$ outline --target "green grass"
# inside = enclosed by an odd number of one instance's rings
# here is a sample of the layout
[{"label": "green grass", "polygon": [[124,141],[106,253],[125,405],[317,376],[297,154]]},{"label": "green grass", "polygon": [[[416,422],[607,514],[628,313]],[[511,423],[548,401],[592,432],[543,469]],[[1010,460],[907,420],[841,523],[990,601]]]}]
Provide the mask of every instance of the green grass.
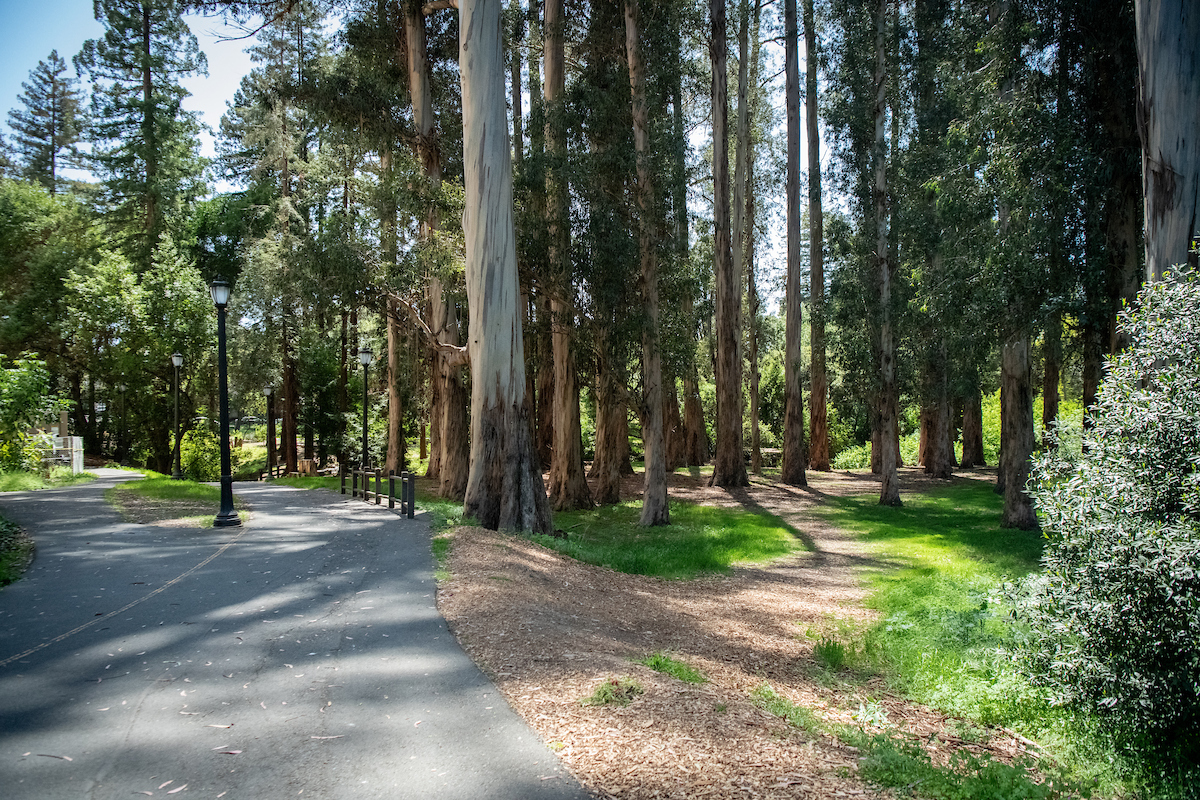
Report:
[{"label": "green grass", "polygon": [[94,475],[86,472],[78,473],[72,473],[67,467],[55,467],[50,472],[49,476],[23,471],[0,472],[0,492],[23,491],[28,491],[72,485],[87,482],[95,479]]},{"label": "green grass", "polygon": [[[272,484],[305,489],[326,489],[336,492],[340,492],[340,477],[336,476],[290,476],[271,479]],[[348,478],[347,483],[347,497],[351,490],[351,485]]]},{"label": "green grass", "polygon": [[578,560],[628,573],[679,579],[691,578],[701,574],[726,573],[734,563],[767,561],[803,548],[803,542],[778,518],[737,509],[716,508],[676,501],[670,504],[671,525],[648,528],[638,525],[641,504],[635,501],[585,511],[556,513],[555,524],[569,534],[566,540],[547,536],[534,536],[535,541]]},{"label": "green grass", "polygon": [[581,700],[582,704],[588,706],[600,706],[611,705],[626,706],[638,696],[644,693],[644,688],[633,679],[627,677],[611,678],[599,685],[591,695]]},{"label": "green grass", "polygon": [[820,512],[838,527],[859,533],[882,564],[872,579],[874,591],[868,602],[882,618],[864,634],[863,650],[869,662],[889,676],[895,685],[914,699],[992,725],[1039,723],[1047,712],[1046,703],[1016,673],[1006,652],[1017,633],[1001,595],[1001,585],[1037,569],[1043,541],[1038,533],[1000,529],[1001,499],[987,482],[973,481],[906,497],[904,508],[880,507],[874,495],[834,499]]},{"label": "green grass", "polygon": [[0,515],[0,587],[9,585],[17,580],[25,570],[32,558],[34,547],[32,540],[12,521]]},{"label": "green grass", "polygon": [[[219,487],[188,480],[175,480],[168,476],[149,470],[142,470],[144,479],[120,483],[106,491],[106,501],[125,512],[126,504],[122,502],[126,496],[134,495],[163,504],[154,512],[154,519],[140,519],[136,521],[148,522],[177,518],[192,518],[197,520],[202,527],[211,527],[221,502],[221,491]],[[244,505],[235,495],[234,499],[235,507]],[[240,516],[245,520],[245,511],[239,511]]]},{"label": "green grass", "polygon": [[899,733],[887,725],[886,715],[878,714],[872,716],[861,713],[865,706],[860,702],[859,726],[826,722],[808,708],[793,703],[765,684],[752,691],[751,698],[755,704],[794,727],[810,734],[834,737],[859,750],[858,775],[878,787],[899,789],[902,796],[929,797],[938,800],[1041,800],[1060,796],[1065,791],[1060,781],[1035,782],[1026,771],[1030,764],[1022,761],[1010,765],[960,750],[955,753],[947,766],[934,764],[930,756],[917,740]]},{"label": "green grass", "polygon": [[707,678],[699,671],[685,663],[674,658],[664,652],[655,652],[635,661],[635,662],[658,672],[670,675],[686,683],[699,684],[707,682]]}]

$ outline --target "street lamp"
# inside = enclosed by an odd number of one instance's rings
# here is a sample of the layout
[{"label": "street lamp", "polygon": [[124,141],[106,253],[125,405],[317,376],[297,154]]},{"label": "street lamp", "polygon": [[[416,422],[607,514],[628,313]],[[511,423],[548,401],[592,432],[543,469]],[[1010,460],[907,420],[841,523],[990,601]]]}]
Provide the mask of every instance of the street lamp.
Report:
[{"label": "street lamp", "polygon": [[124,442],[126,434],[126,424],[127,402],[126,392],[128,388],[126,384],[122,383],[116,387],[120,395],[121,403],[117,441],[117,461],[121,462],[126,459],[124,451]]},{"label": "street lamp", "polygon": [[368,465],[368,368],[373,360],[373,353],[369,347],[363,346],[358,353],[359,360],[363,367],[364,396],[363,405],[363,433],[362,456],[362,469],[367,469]]},{"label": "street lamp", "polygon": [[231,287],[226,281],[218,278],[210,285],[211,296],[218,313],[218,370],[221,460],[221,508],[214,520],[214,527],[241,526],[241,520],[234,509],[232,488],[231,459],[229,436],[229,410],[226,357],[225,315]]},{"label": "street lamp", "polygon": [[268,472],[268,477],[274,477],[275,449],[275,417],[273,407],[273,387],[268,386],[263,389],[267,402],[267,442],[268,456],[267,460]]},{"label": "street lamp", "polygon": [[174,465],[172,479],[180,480],[184,477],[181,470],[180,432],[179,419],[180,369],[184,360],[182,354],[176,352],[171,357],[171,361],[174,367],[175,393],[175,405],[174,428],[175,435],[174,450]]}]

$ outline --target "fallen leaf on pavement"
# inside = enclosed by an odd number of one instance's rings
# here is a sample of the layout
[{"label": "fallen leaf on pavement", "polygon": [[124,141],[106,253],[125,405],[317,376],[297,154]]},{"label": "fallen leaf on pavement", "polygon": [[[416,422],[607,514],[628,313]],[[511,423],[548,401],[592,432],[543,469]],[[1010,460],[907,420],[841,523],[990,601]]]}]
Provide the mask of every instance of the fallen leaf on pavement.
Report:
[{"label": "fallen leaf on pavement", "polygon": [[72,757],[59,755],[49,754],[37,754],[38,756],[54,758],[69,761],[73,761]]}]

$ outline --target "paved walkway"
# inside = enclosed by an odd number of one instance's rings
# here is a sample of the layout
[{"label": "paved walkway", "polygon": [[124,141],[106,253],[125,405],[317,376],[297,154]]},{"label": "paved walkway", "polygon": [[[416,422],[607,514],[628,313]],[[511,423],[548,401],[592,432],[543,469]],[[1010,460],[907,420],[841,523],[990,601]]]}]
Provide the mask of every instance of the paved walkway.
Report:
[{"label": "paved walkway", "polygon": [[325,492],[240,483],[234,491],[253,508],[249,524],[237,529],[170,528],[126,523],[103,501],[104,490],[129,474],[102,470],[96,482],[62,489],[0,495],[0,510],[32,533],[39,551],[33,566],[21,581],[0,591],[0,795],[6,800],[102,799],[168,795],[257,800],[280,798],[469,798],[473,800],[543,798],[582,800],[588,796],[464,654],[436,610],[427,519],[406,520],[381,508]]}]

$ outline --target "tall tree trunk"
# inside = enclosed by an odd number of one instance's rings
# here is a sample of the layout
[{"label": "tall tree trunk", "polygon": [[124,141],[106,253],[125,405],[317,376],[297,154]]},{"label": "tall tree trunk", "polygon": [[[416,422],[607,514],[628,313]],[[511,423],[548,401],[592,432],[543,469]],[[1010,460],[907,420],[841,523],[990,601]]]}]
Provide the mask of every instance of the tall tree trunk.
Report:
[{"label": "tall tree trunk", "polygon": [[879,400],[876,413],[879,424],[873,427],[879,431],[881,488],[880,504],[894,506],[901,505],[897,470],[899,455],[897,444],[897,395],[891,291],[892,265],[890,261],[886,127],[888,86],[886,40],[889,0],[878,0],[875,12],[875,65],[873,78],[875,94],[873,113],[875,133],[873,155],[874,184],[873,188],[877,291],[879,320],[878,369]]},{"label": "tall tree trunk", "polygon": [[1030,472],[1030,461],[1034,446],[1034,438],[1031,381],[1030,346],[1028,338],[1019,336],[1005,341],[1002,350],[1001,390],[1002,439],[1003,445],[1000,456],[1000,471],[1004,489],[1004,510],[1002,516],[1002,527],[1029,530],[1036,529],[1038,524],[1031,500],[1024,488]]},{"label": "tall tree trunk", "polygon": [[[536,447],[543,470],[549,468],[553,459],[554,425],[553,411],[554,379],[552,332],[548,292],[552,279],[543,260],[535,277],[534,300],[536,354]],[[536,174],[529,174],[532,186],[544,186],[545,120],[540,60],[531,53],[528,64],[531,111],[530,125],[531,169],[536,168]],[[539,32],[537,13],[538,2],[530,2],[530,27],[528,40],[531,51],[544,39]],[[531,215],[535,220],[546,216],[544,192],[536,190],[530,194]]]},{"label": "tall tree trunk", "polygon": [[983,448],[982,430],[983,426],[982,413],[982,393],[977,386],[972,393],[965,398],[963,409],[962,436],[963,448],[962,452],[961,467],[967,469],[979,466],[986,466]]},{"label": "tall tree trunk", "polygon": [[663,422],[662,369],[659,336],[658,262],[654,230],[654,189],[650,171],[649,134],[645,90],[645,76],[639,45],[638,0],[625,0],[624,10],[627,54],[632,100],[632,115],[636,153],[639,245],[641,267],[640,278],[643,310],[642,351],[644,396],[643,401],[644,483],[643,506],[639,524],[645,526],[666,525],[669,521]]},{"label": "tall tree trunk", "polygon": [[1062,354],[1062,313],[1055,310],[1047,321],[1044,335],[1043,358],[1043,382],[1042,387],[1043,407],[1042,424],[1045,431],[1049,434],[1045,439],[1045,445],[1052,447],[1056,444],[1053,434],[1056,428],[1059,412]]},{"label": "tall tree trunk", "polygon": [[1193,0],[1135,0],[1139,80],[1138,124],[1141,137],[1145,232],[1145,264],[1147,281],[1159,281],[1177,265],[1186,264],[1195,270],[1200,203],[1200,138],[1197,134],[1196,114],[1200,104],[1200,10]]},{"label": "tall tree trunk", "polygon": [[286,471],[290,473],[298,472],[297,447],[299,412],[299,380],[294,357],[292,336],[294,335],[290,324],[291,314],[286,308],[282,316],[282,331],[283,409],[282,444],[284,451]]},{"label": "tall tree trunk", "polygon": [[460,0],[460,71],[463,113],[465,207],[463,225],[466,248],[465,270],[470,313],[468,343],[472,375],[470,472],[464,499],[464,514],[478,519],[484,528],[550,533],[553,522],[533,445],[525,388],[523,341],[520,324],[519,291],[516,263],[511,164],[507,130],[499,4],[485,0]]},{"label": "tall tree trunk", "polygon": [[[785,296],[786,318],[785,323],[784,376],[785,408],[783,438],[783,452],[780,478],[783,483],[795,486],[806,486],[802,373],[802,349],[801,222],[799,162],[800,127],[799,116],[799,42],[796,0],[784,0],[785,98],[787,129],[786,198],[787,264]],[[809,72],[814,74],[815,64],[810,53]]]},{"label": "tall tree trunk", "polygon": [[680,412],[675,376],[664,372],[664,403],[664,435],[666,442],[666,467],[668,474],[687,463],[686,440],[682,418]]},{"label": "tall tree trunk", "polygon": [[[694,342],[687,361],[687,371],[682,380],[684,395],[684,416],[686,463],[690,466],[699,466],[709,462],[711,451],[699,391],[698,367],[696,362]],[[684,296],[683,302],[685,319],[694,320],[694,304],[690,292]]]},{"label": "tall tree trunk", "polygon": [[762,471],[760,416],[760,373],[759,366],[760,304],[757,289],[755,267],[756,245],[756,202],[755,171],[757,135],[755,125],[759,117],[759,98],[761,94],[758,89],[760,58],[762,0],[755,0],[752,23],[749,34],[752,39],[749,57],[748,83],[754,92],[747,97],[748,111],[746,132],[745,201],[743,221],[743,237],[744,265],[747,283],[747,303],[749,318],[747,329],[749,348],[751,431],[751,471],[758,476]]},{"label": "tall tree trunk", "polygon": [[817,48],[813,0],[803,0],[803,9],[807,66],[805,91],[808,165],[808,207],[809,219],[811,388],[810,403],[810,438],[808,455],[810,468],[819,471],[831,470],[827,409],[828,389],[825,337],[825,296],[823,258],[823,221],[818,104]]},{"label": "tall tree trunk", "polygon": [[954,462],[953,446],[954,428],[947,370],[948,356],[946,345],[943,339],[936,355],[937,362],[931,371],[926,389],[927,405],[923,417],[929,424],[922,429],[925,434],[924,463],[925,473],[937,479],[948,479],[952,477]]},{"label": "tall tree trunk", "polygon": [[[339,413],[338,424],[339,441],[346,442],[345,430],[346,426],[345,419],[350,410],[349,395],[349,324],[350,312],[344,308],[341,312],[340,346],[339,361],[338,390],[338,409]],[[339,469],[343,469],[349,464],[349,454],[343,444],[343,449],[339,451],[338,456]],[[280,397],[277,390],[275,396]]]},{"label": "tall tree trunk", "polygon": [[620,502],[621,477],[623,460],[627,457],[628,437],[626,410],[618,388],[621,378],[611,356],[611,324],[596,326],[596,412],[595,451],[590,476],[596,483],[595,500],[597,504],[608,505]]},{"label": "tall tree trunk", "polygon": [[566,157],[566,134],[561,109],[565,87],[564,20],[563,0],[545,0],[544,23],[545,102],[547,116],[546,137],[551,162],[546,183],[549,270],[553,281],[551,300],[552,345],[554,366],[554,443],[549,480],[550,501],[555,510],[589,509],[593,504],[583,467],[578,372],[574,349],[575,314],[573,289],[570,277],[569,232],[567,218],[567,193],[564,161]]},{"label": "tall tree trunk", "polygon": [[401,389],[401,382],[403,351],[403,337],[399,320],[399,310],[396,306],[396,301],[389,299],[386,317],[387,345],[388,430],[385,470],[400,474],[406,467],[405,443],[403,429],[403,399]]},{"label": "tall tree trunk", "polygon": [[512,107],[512,122],[513,138],[512,145],[514,162],[518,171],[522,170],[524,165],[523,140],[522,84],[521,79],[522,64],[521,47],[525,32],[524,18],[520,5],[520,0],[509,0],[509,11],[513,26],[509,44],[510,96]]},{"label": "tall tree trunk", "polygon": [[728,153],[727,46],[725,0],[709,0],[712,31],[709,47],[712,67],[714,203],[714,264],[716,283],[716,320],[717,334],[716,373],[717,413],[717,450],[710,485],[728,488],[749,485],[743,456],[742,433],[740,335],[740,277],[734,267],[730,236]]}]

